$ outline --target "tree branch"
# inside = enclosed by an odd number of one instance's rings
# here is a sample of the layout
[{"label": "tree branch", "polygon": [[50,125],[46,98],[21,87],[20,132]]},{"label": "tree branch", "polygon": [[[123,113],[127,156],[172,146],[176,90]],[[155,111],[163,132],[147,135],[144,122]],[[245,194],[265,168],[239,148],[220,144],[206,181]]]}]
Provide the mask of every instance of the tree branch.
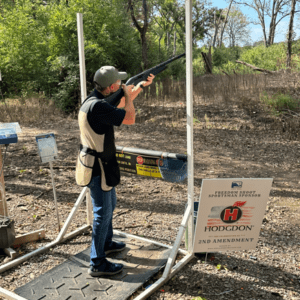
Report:
[{"label": "tree branch", "polygon": [[271,74],[275,74],[277,72],[267,70],[265,69],[259,68],[250,64],[249,64],[245,62],[236,60],[236,63],[239,63],[249,67],[256,71],[267,73]]},{"label": "tree branch", "polygon": [[138,23],[134,15],[133,6],[132,2],[131,1],[131,0],[128,1],[130,11],[131,13],[131,17],[134,24],[140,33],[142,32],[142,29]]}]

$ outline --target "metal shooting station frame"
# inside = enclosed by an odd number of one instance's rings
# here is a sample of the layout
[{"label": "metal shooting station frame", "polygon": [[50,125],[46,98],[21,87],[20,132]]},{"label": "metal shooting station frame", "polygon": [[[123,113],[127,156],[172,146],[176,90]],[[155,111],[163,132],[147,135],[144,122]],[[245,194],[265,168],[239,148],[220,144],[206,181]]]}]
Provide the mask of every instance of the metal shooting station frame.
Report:
[{"label": "metal shooting station frame", "polygon": [[[193,79],[192,56],[192,0],[185,0],[186,28],[186,72],[187,124],[187,150],[188,172],[188,193],[187,206],[180,225],[176,239],[173,246],[166,245],[150,240],[118,231],[114,229],[114,233],[139,240],[145,241],[171,249],[162,277],[134,299],[139,300],[146,299],[161,286],[167,282],[170,278],[176,274],[194,257],[192,249],[193,249],[194,224],[192,215],[194,204],[194,171],[193,148]],[[48,244],[34,251],[12,261],[4,265],[0,266],[0,274],[38,254],[42,253],[59,244],[83,232],[92,226],[93,215],[91,202],[88,188],[84,187],[56,239]],[[83,18],[81,13],[77,13],[77,20],[78,37],[80,70],[81,94],[81,102],[83,102],[87,96],[86,89],[85,61],[83,31]],[[66,234],[70,224],[80,205],[85,197],[87,198],[87,224],[76,230],[70,233]],[[12,300],[26,300],[26,299],[10,291],[0,288],[0,295]],[[188,252],[179,248],[181,241],[188,226]],[[175,266],[174,264],[176,257],[178,253],[185,255]]]}]

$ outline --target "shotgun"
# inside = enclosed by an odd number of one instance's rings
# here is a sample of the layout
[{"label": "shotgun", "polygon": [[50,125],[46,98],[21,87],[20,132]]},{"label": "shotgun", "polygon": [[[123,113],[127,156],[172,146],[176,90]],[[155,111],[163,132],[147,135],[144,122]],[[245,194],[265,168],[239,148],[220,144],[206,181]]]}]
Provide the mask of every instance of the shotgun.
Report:
[{"label": "shotgun", "polygon": [[[166,61],[158,65],[140,73],[128,79],[126,83],[124,83],[128,86],[129,85],[139,86],[143,81],[147,81],[148,76],[151,74],[156,75],[160,73],[166,69],[168,64],[186,55],[185,54],[185,53],[182,54],[169,59]],[[114,106],[118,106],[121,100],[121,99],[124,95],[123,89],[122,88],[118,90],[118,91],[107,97],[105,99],[108,103]]]}]

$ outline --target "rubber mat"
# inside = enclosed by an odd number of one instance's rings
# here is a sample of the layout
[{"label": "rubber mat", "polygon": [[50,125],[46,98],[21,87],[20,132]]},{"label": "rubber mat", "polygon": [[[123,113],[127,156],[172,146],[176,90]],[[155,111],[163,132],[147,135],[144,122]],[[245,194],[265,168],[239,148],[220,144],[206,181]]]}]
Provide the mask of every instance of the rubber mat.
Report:
[{"label": "rubber mat", "polygon": [[158,246],[150,242],[146,242],[136,239],[114,235],[114,241],[122,241],[126,243],[126,248],[121,252],[108,255],[108,260],[124,264],[124,268],[122,272],[116,275],[107,277],[92,277],[87,273],[89,266],[89,258],[90,248],[87,249],[70,258],[62,264],[55,267],[44,274],[25,285],[15,290],[15,293],[29,300],[54,300],[58,299],[63,300],[86,300],[127,299],[165,265],[171,250],[167,248]]}]

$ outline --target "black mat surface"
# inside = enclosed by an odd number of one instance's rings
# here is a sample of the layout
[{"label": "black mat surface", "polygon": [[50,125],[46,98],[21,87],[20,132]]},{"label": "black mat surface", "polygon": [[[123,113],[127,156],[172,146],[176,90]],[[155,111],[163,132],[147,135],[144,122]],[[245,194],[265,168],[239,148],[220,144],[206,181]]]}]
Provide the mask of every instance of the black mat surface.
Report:
[{"label": "black mat surface", "polygon": [[139,240],[120,236],[114,236],[114,240],[118,241],[122,241],[126,243],[126,248],[121,252],[108,255],[108,260],[124,264],[123,272],[116,275],[108,277],[92,277],[87,273],[89,266],[89,258],[90,248],[70,258],[60,265],[55,267],[44,274],[25,285],[15,290],[15,293],[29,300],[47,300],[49,299],[54,300],[58,299],[63,300],[89,300],[126,299],[129,297],[165,265],[171,250],[167,248],[158,246],[149,242],[143,242]]}]

